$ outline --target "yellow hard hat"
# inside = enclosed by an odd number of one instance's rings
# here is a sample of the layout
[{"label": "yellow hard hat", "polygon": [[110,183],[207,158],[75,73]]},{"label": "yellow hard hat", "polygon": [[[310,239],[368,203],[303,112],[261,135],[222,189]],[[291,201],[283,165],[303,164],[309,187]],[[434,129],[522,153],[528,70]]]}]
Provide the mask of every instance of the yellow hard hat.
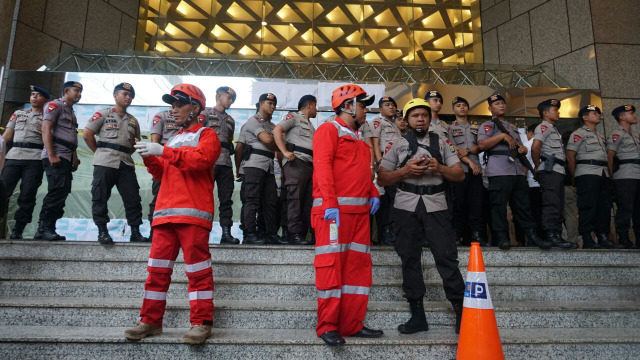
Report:
[{"label": "yellow hard hat", "polygon": [[404,117],[408,120],[408,116],[410,111],[413,109],[421,107],[424,108],[428,109],[429,114],[431,114],[431,109],[429,105],[428,101],[425,100],[421,98],[414,98],[406,103],[404,107],[403,112]]}]

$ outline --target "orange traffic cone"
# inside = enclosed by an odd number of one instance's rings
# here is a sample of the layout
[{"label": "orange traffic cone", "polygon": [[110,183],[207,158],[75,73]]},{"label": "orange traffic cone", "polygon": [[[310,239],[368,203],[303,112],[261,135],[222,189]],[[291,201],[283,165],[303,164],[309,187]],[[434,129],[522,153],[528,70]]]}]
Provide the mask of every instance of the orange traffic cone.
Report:
[{"label": "orange traffic cone", "polygon": [[457,360],[479,360],[486,359],[495,360],[504,359],[501,343],[486,276],[484,263],[479,243],[475,242],[471,244],[463,308],[463,314],[457,352]]}]

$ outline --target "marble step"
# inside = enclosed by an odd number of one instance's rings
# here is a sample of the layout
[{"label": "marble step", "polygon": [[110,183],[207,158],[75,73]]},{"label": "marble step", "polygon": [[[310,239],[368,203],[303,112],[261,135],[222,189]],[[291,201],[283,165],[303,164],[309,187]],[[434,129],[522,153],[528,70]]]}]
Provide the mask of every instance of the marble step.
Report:
[{"label": "marble step", "polygon": [[[59,260],[21,259],[0,259],[0,274],[9,275],[23,275],[35,280],[44,276],[57,276],[62,277],[81,273],[83,277],[95,279],[120,277],[143,279],[147,276],[147,261],[141,261]],[[487,277],[492,281],[528,281],[532,280],[549,281],[563,281],[572,280],[579,281],[587,279],[595,281],[628,281],[640,278],[640,266],[624,265],[613,266],[596,264],[584,265],[580,264],[524,265],[516,263],[509,266],[500,266],[486,265]],[[266,264],[244,263],[213,262],[214,277],[246,278],[257,277],[274,280],[300,280],[311,281],[316,278],[312,264]],[[379,265],[374,262],[373,275],[375,279],[397,279],[402,277],[400,265]],[[424,264],[423,271],[425,279],[438,279],[437,268],[432,264]],[[186,279],[184,262],[175,263],[173,278],[182,280]],[[460,264],[460,270],[464,277],[467,271],[466,265]]]},{"label": "marble step", "polygon": [[[18,326],[1,326],[0,331],[0,353],[5,358],[46,358],[73,359],[84,358],[135,359],[154,359],[163,358],[180,359],[207,358],[234,359],[412,359],[454,359],[456,355],[457,337],[450,329],[436,329],[411,335],[403,335],[394,330],[388,330],[382,338],[376,339],[346,338],[347,344],[339,348],[329,348],[317,337],[313,329],[222,329],[214,328],[212,337],[202,346],[183,345],[181,339],[187,328],[165,328],[162,335],[148,338],[136,343],[126,341],[123,336],[126,327],[78,327],[52,326],[48,327]],[[561,360],[586,359],[600,359],[635,360],[640,352],[640,337],[637,332],[624,329],[593,328],[589,329],[549,329],[502,329],[500,334],[505,358],[514,360],[547,359]]]},{"label": "marble step", "polygon": [[[26,240],[0,240],[0,259],[21,259],[84,261],[98,260],[103,261],[138,261],[147,262],[150,244],[120,243],[108,246],[103,246],[95,242],[49,242]],[[506,251],[495,248],[483,248],[483,255],[486,266],[552,266],[556,264],[584,266],[588,265],[601,266],[605,265],[614,266],[620,265],[639,266],[640,250],[541,250],[534,248],[516,248]],[[313,246],[267,246],[245,245],[210,245],[213,263],[258,264],[312,264],[314,253]],[[374,246],[371,251],[374,265],[400,265],[399,257],[391,247],[382,247]],[[458,247],[460,265],[465,267],[468,262],[469,247]],[[426,248],[422,256],[424,265],[434,265],[433,257]],[[178,262],[182,261],[183,256],[179,255]]]},{"label": "marble step", "polygon": [[[620,301],[636,301],[640,296],[640,285],[634,282],[614,281],[610,282],[585,280],[581,281],[488,281],[493,301],[605,301],[614,299]],[[144,280],[137,278],[129,280],[125,277],[105,279],[84,279],[80,276],[73,276],[72,280],[66,280],[51,276],[34,280],[18,275],[0,275],[0,296],[9,297],[101,297],[138,298],[142,294]],[[304,300],[311,301],[316,299],[316,291],[313,281],[286,280],[274,280],[259,278],[228,278],[216,277],[214,298],[224,300],[256,300],[291,301]],[[371,288],[370,301],[404,301],[400,279],[375,279]],[[430,301],[444,301],[445,296],[440,279],[427,279],[425,282],[427,290],[425,300]],[[183,280],[176,279],[171,285],[168,298],[184,298],[187,291],[187,283]]]},{"label": "marble step", "polygon": [[[0,297],[0,326],[22,325],[65,326],[92,326],[113,327],[130,326],[138,321],[142,299],[107,298]],[[604,302],[496,302],[494,304],[499,328],[585,328],[596,327],[619,328],[640,328],[640,302]],[[315,301],[259,301],[215,300],[214,325],[219,328],[234,328],[305,329],[314,328],[317,322],[316,313],[317,306]],[[372,302],[368,306],[366,324],[372,328],[394,329],[409,318],[408,304],[404,302]],[[455,319],[449,301],[425,302],[425,311],[431,328],[449,328],[452,332]],[[189,302],[185,299],[169,299],[163,325],[170,327],[189,327]]]}]

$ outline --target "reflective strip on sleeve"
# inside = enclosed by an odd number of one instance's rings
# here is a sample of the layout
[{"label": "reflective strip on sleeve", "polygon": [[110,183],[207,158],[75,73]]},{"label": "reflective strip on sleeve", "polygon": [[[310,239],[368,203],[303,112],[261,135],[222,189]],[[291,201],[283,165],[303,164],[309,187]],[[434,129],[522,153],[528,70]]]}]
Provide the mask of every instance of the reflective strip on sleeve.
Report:
[{"label": "reflective strip on sleeve", "polygon": [[355,139],[356,140],[362,140],[362,138],[360,135],[349,128],[342,125],[335,121],[331,121],[331,123],[335,126],[338,131],[338,136],[340,137],[345,136],[349,136]]},{"label": "reflective strip on sleeve", "polygon": [[202,219],[209,221],[213,221],[213,214],[208,212],[192,208],[166,208],[168,209],[163,209],[155,211],[153,217],[154,219],[163,217],[172,216],[185,216],[194,217]]},{"label": "reflective strip on sleeve", "polygon": [[369,287],[359,286],[355,286],[343,285],[342,288],[342,293],[347,294],[365,295],[369,295],[370,289]]},{"label": "reflective strip on sleeve", "polygon": [[[353,206],[362,205],[367,205],[369,200],[368,198],[352,197],[338,197],[337,200],[339,205],[355,205]],[[315,207],[322,206],[323,200],[322,198],[317,198],[313,200],[312,206]]]},{"label": "reflective strip on sleeve", "polygon": [[198,300],[206,300],[213,299],[213,291],[211,290],[206,290],[204,291],[195,291],[189,292],[189,301]]},{"label": "reflective strip on sleeve", "polygon": [[211,267],[212,262],[211,259],[209,259],[202,262],[197,263],[188,265],[187,263],[186,268],[186,272],[192,273],[195,272],[203,270]]},{"label": "reflective strip on sleeve", "polygon": [[165,268],[173,268],[174,266],[174,261],[162,259],[157,259],[149,258],[148,262],[148,266],[150,267]]},{"label": "reflective strip on sleeve", "polygon": [[341,298],[341,290],[339,289],[334,289],[330,290],[317,290],[317,297],[320,299],[337,298]]},{"label": "reflective strip on sleeve", "polygon": [[166,301],[166,292],[150,291],[145,290],[144,293],[144,299],[156,300],[161,301]]}]

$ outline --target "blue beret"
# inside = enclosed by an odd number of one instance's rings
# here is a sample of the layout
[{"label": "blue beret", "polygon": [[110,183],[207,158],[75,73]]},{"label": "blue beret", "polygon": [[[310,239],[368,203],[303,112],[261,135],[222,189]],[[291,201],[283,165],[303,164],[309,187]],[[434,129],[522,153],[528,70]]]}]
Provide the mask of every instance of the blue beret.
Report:
[{"label": "blue beret", "polygon": [[538,111],[543,111],[548,108],[551,107],[557,107],[558,109],[561,107],[561,103],[559,100],[555,99],[548,99],[544,101],[540,103],[539,103],[537,107]]},{"label": "blue beret", "polygon": [[382,96],[379,101],[378,104],[379,109],[381,106],[382,108],[382,104],[386,102],[392,102],[396,107],[397,109],[397,103],[392,97],[388,96]]},{"label": "blue beret", "polygon": [[317,103],[317,99],[315,96],[311,95],[305,95],[301,97],[298,103],[298,110],[300,110],[305,103],[309,102],[313,102]]},{"label": "blue beret", "polygon": [[83,89],[83,87],[81,83],[76,81],[68,81],[63,84],[63,90],[69,87],[75,87],[79,89],[81,92]]},{"label": "blue beret", "polygon": [[427,100],[431,98],[439,98],[442,102],[443,100],[443,98],[441,94],[437,91],[429,91],[425,96],[425,98],[423,99]]},{"label": "blue beret", "polygon": [[129,91],[131,94],[132,99],[135,98],[135,91],[132,85],[128,83],[124,82],[115,86],[114,91],[114,93],[119,90],[122,90]]},{"label": "blue beret", "polygon": [[230,95],[233,103],[234,102],[235,102],[237,95],[235,91],[231,88],[227,86],[221,86],[223,87],[219,87],[216,91],[216,95],[218,93],[226,93]]},{"label": "blue beret", "polygon": [[636,110],[636,108],[632,105],[623,105],[613,109],[612,113],[611,113],[613,117],[617,119],[618,115],[619,115],[624,112],[635,112]]},{"label": "blue beret", "polygon": [[498,94],[493,94],[495,95],[491,95],[487,100],[489,106],[493,104],[492,103],[499,101],[504,101],[506,104],[506,101],[504,97]]},{"label": "blue beret", "polygon": [[47,99],[50,99],[51,97],[48,91],[41,87],[33,85],[30,85],[30,91],[33,92],[37,92]]},{"label": "blue beret", "polygon": [[259,96],[259,102],[270,100],[274,102],[274,105],[277,105],[277,98],[274,94],[270,93],[266,93]]},{"label": "blue beret", "polygon": [[578,118],[582,120],[582,116],[592,111],[596,111],[597,113],[602,114],[601,109],[594,105],[587,105],[587,106],[579,110],[578,117]]},{"label": "blue beret", "polygon": [[467,105],[467,107],[470,107],[469,103],[465,98],[459,97],[454,97],[452,101],[452,106],[454,106],[459,103],[463,103]]}]

